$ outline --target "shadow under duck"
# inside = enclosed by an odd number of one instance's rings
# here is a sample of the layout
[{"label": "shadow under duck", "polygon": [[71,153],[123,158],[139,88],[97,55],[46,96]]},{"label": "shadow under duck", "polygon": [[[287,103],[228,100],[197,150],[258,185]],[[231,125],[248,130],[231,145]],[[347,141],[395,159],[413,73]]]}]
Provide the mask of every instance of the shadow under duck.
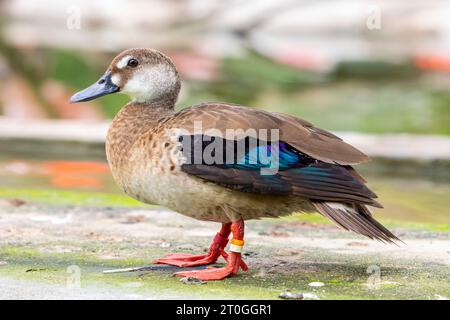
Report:
[{"label": "shadow under duck", "polygon": [[[392,242],[399,239],[374,219],[367,206],[382,207],[376,200],[376,195],[365,185],[365,181],[351,166],[367,161],[368,157],[336,136],[301,119],[286,114],[270,112],[226,103],[210,102],[190,107],[176,112],[175,107],[181,84],[176,67],[168,57],[156,50],[139,48],[126,50],[114,58],[104,75],[96,83],[72,96],[71,102],[88,101],[104,95],[119,92],[127,94],[133,99],[115,116],[107,136],[106,147],[107,158],[115,181],[128,195],[142,202],[161,205],[196,219],[222,223],[220,231],[216,234],[207,254],[172,254],[157,260],[156,263],[190,267],[214,263],[222,255],[226,261],[225,267],[175,273],[179,276],[189,276],[204,280],[219,280],[238,273],[239,267],[246,272],[247,266],[241,256],[244,240],[244,220],[266,217],[279,217],[298,212],[318,212],[343,228],[383,242]],[[230,233],[232,237],[229,252],[225,251]]]}]

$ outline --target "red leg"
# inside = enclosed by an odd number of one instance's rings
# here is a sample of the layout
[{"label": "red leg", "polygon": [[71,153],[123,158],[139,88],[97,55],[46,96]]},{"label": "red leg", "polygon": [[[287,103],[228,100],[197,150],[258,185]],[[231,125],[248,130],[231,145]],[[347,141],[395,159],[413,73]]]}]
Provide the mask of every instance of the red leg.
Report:
[{"label": "red leg", "polygon": [[172,265],[180,267],[190,267],[211,264],[216,262],[218,258],[222,255],[226,258],[226,254],[224,250],[228,242],[228,237],[231,231],[231,223],[223,223],[220,232],[216,234],[216,235],[212,242],[208,253],[196,255],[179,253],[180,254],[170,254],[163,258],[158,259],[153,263],[161,264],[165,264]]},{"label": "red leg", "polygon": [[227,277],[232,276],[237,274],[240,267],[243,271],[247,271],[248,267],[242,259],[241,252],[240,252],[244,242],[244,222],[241,218],[241,220],[232,223],[231,227],[231,231],[233,234],[232,244],[230,249],[230,253],[225,255],[227,262],[226,266],[221,268],[207,268],[206,270],[190,271],[184,271],[175,273],[175,275],[183,277],[193,277],[198,279],[207,281],[210,280],[221,280]]}]

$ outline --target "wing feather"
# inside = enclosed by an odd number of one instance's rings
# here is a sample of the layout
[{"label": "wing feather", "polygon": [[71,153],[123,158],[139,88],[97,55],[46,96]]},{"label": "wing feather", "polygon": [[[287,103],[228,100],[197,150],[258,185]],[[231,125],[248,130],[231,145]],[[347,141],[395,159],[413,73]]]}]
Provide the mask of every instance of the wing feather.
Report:
[{"label": "wing feather", "polygon": [[279,139],[288,143],[300,151],[316,159],[329,163],[335,163],[343,165],[352,165],[368,161],[369,159],[366,155],[352,146],[346,143],[333,134],[322,129],[314,127],[311,123],[299,118],[285,114],[279,113],[269,112],[257,109],[222,103],[205,103],[199,105],[184,109],[171,118],[170,124],[165,122],[166,127],[171,126],[178,128],[182,128],[193,134],[195,126],[195,122],[201,122],[202,130],[205,131],[213,129],[221,132],[224,138],[227,129],[241,129],[245,131],[252,128],[256,130],[265,129],[269,130],[274,129],[279,129]]},{"label": "wing feather", "polygon": [[[205,137],[199,135],[181,136],[183,157],[190,160],[182,165],[182,171],[226,187],[242,191],[260,194],[294,195],[314,200],[361,203],[381,207],[379,203],[375,200],[377,196],[368,188],[360,177],[347,167],[336,164],[325,163],[312,158],[302,153],[283,141],[274,145],[263,143],[259,140],[253,143],[251,139],[239,140],[231,144],[235,149],[231,148],[227,140],[219,138]],[[221,150],[216,150],[215,155],[222,154],[217,159],[219,163],[196,162],[194,155],[203,153],[211,145],[220,146]],[[271,153],[276,152],[278,156],[276,164],[278,170],[271,174],[264,174],[261,169],[271,167],[272,163],[264,163],[260,155],[260,150]],[[227,153],[236,149],[238,143],[244,143],[245,147],[240,151],[244,154],[234,155],[232,163],[226,163]]]}]

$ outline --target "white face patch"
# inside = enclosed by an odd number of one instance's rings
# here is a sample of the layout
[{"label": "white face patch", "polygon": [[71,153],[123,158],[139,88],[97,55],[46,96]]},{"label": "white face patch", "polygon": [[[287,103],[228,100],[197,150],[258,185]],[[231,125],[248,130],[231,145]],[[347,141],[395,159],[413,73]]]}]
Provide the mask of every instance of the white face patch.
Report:
[{"label": "white face patch", "polygon": [[174,88],[177,82],[177,78],[175,70],[169,64],[159,64],[136,70],[124,86],[121,91],[127,94],[138,102],[151,101],[173,91]]},{"label": "white face patch", "polygon": [[118,61],[116,65],[118,67],[116,68],[122,69],[127,66],[128,62],[132,57],[133,56],[127,55],[125,56]]},{"label": "white face patch", "polygon": [[111,82],[117,86],[119,86],[121,79],[120,75],[116,74],[115,74],[111,76]]}]

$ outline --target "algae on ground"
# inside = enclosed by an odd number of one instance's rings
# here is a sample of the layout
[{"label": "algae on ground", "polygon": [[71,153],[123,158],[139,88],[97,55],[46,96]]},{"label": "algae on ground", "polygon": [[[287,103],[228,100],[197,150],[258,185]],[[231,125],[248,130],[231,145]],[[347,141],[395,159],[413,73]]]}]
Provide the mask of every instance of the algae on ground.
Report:
[{"label": "algae on ground", "polygon": [[124,194],[116,194],[97,192],[92,192],[73,190],[47,189],[35,189],[13,188],[0,188],[0,198],[19,198],[28,201],[45,204],[60,205],[87,206],[96,206],[100,207],[104,206],[119,207],[150,207],[152,206],[139,202]]},{"label": "algae on ground", "polygon": [[[81,286],[86,287],[104,288],[107,292],[123,292],[150,297],[190,299],[194,298],[227,299],[243,298],[252,299],[276,299],[280,293],[286,291],[315,294],[319,299],[434,299],[450,296],[450,273],[448,264],[427,261],[419,256],[414,259],[388,255],[367,250],[353,251],[347,245],[362,245],[357,241],[346,245],[338,250],[332,248],[337,240],[360,238],[339,231],[325,218],[317,214],[297,214],[279,219],[266,219],[249,223],[249,230],[253,230],[253,236],[264,233],[268,237],[281,226],[282,233],[274,234],[269,243],[249,244],[246,259],[250,266],[250,271],[229,279],[200,286],[184,285],[177,278],[172,276],[173,269],[168,268],[161,271],[103,274],[103,270],[147,265],[154,259],[174,250],[165,249],[156,243],[131,236],[119,241],[98,241],[83,234],[71,235],[70,240],[66,240],[66,235],[54,237],[50,240],[40,239],[37,244],[23,236],[9,239],[4,233],[0,241],[0,278],[13,278],[24,282],[43,283],[54,286],[64,287],[69,275],[67,267],[78,266],[81,272]],[[108,208],[111,217],[125,210],[133,210],[153,207],[134,200],[125,195],[71,190],[11,188],[0,188],[0,198],[26,200],[25,208],[5,205],[11,212],[2,212],[3,218],[31,210],[54,212],[47,207],[53,206],[64,212],[77,209],[80,215],[85,209],[87,215],[91,207],[96,212],[103,212]],[[425,244],[449,238],[450,225],[432,219],[428,222],[390,219],[387,214],[392,210],[401,210],[402,215],[406,212],[419,213],[417,217],[426,217],[427,205],[440,194],[442,198],[432,206],[433,210],[445,210],[447,198],[440,193],[447,187],[439,187],[432,192],[427,193],[423,185],[423,193],[411,198],[409,191],[387,186],[378,190],[386,205],[386,214],[376,211],[374,216],[389,227],[395,227],[408,238]],[[290,237],[298,233],[308,240],[307,245],[293,243],[292,247],[285,248],[285,242],[276,242],[276,237]],[[191,243],[207,248],[209,240],[204,233],[199,236],[188,235]],[[117,223],[112,230],[132,232],[131,226],[122,223],[123,229],[118,229]],[[282,250],[297,250],[294,257],[280,255]],[[309,287],[310,282],[323,282],[324,287]],[[175,245],[175,251],[187,251]],[[177,238],[172,242],[179,245],[181,240]]]},{"label": "algae on ground", "polygon": [[[413,264],[406,260],[398,260],[380,259],[375,256],[367,255],[363,257],[350,257],[329,252],[325,250],[319,250],[299,260],[297,271],[263,274],[262,270],[252,269],[247,273],[242,273],[237,277],[227,279],[223,281],[210,282],[203,286],[183,285],[178,278],[172,276],[173,270],[142,273],[128,273],[102,274],[103,270],[118,267],[144,265],[145,261],[138,258],[111,260],[99,259],[93,252],[85,251],[73,253],[40,253],[38,248],[26,247],[0,247],[0,260],[8,263],[0,267],[0,276],[6,276],[25,281],[34,281],[61,286],[65,285],[70,274],[67,268],[71,266],[80,267],[81,286],[93,286],[106,287],[110,290],[124,291],[145,296],[146,294],[157,295],[163,298],[186,298],[233,299],[237,298],[254,299],[276,299],[280,292],[287,290],[294,292],[311,293],[322,299],[432,299],[448,296],[450,289],[448,267],[439,265],[419,263]],[[370,262],[380,269],[379,278],[371,282]],[[309,283],[318,281],[324,283],[323,287],[310,287]],[[155,253],[146,248],[147,256],[158,256],[160,249]],[[140,250],[137,254],[143,254]],[[312,268],[309,272],[304,271]]]}]

